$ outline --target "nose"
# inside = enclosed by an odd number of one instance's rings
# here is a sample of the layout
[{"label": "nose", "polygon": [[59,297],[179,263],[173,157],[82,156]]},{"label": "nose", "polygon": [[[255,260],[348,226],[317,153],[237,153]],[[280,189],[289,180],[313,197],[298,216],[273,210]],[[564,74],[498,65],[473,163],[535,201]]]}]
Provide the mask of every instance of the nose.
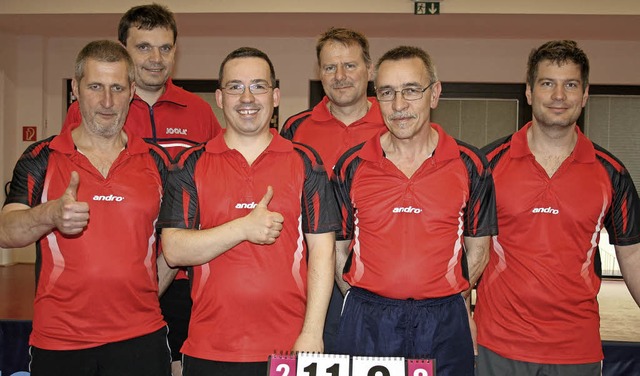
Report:
[{"label": "nose", "polygon": [[251,92],[249,87],[247,86],[244,91],[240,96],[240,101],[244,103],[248,103],[253,102],[255,98],[253,94]]},{"label": "nose", "polygon": [[552,93],[552,99],[555,100],[564,100],[566,97],[565,89],[563,85],[555,85],[555,86]]},{"label": "nose", "polygon": [[153,47],[151,50],[150,56],[150,60],[154,62],[158,62],[162,60],[162,55],[159,48],[157,47]]},{"label": "nose", "polygon": [[102,106],[105,108],[109,108],[113,106],[113,95],[111,91],[111,90],[108,89],[104,91],[104,94],[102,100]]},{"label": "nose", "polygon": [[395,111],[400,111],[408,107],[408,102],[404,99],[401,92],[400,91],[396,91],[394,99],[392,101],[392,109]]},{"label": "nose", "polygon": [[345,70],[343,66],[341,65],[337,65],[336,69],[335,78],[338,81],[340,81],[346,78]]}]

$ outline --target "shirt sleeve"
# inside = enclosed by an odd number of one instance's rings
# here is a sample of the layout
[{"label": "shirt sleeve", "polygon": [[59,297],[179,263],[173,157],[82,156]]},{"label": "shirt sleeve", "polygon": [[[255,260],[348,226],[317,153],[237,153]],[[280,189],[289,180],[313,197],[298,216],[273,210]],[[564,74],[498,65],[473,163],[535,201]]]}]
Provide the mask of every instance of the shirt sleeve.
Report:
[{"label": "shirt sleeve", "polygon": [[353,239],[355,210],[351,200],[351,188],[354,174],[361,163],[362,159],[358,157],[357,153],[365,143],[361,143],[343,154],[338,160],[334,168],[334,173],[332,179],[332,183],[339,210],[341,221],[341,226],[339,230],[336,234],[336,240],[349,240]]},{"label": "shirt sleeve", "polygon": [[18,203],[34,207],[41,203],[42,195],[44,187],[44,182],[48,165],[50,151],[49,144],[54,136],[45,140],[39,141],[29,146],[19,159],[15,166],[7,197],[3,205]]},{"label": "shirt sleeve", "polygon": [[302,220],[302,229],[304,233],[324,233],[337,231],[340,227],[340,220],[336,200],[326,171],[320,160],[318,154],[311,148],[302,144],[294,143],[294,147],[302,159],[305,170],[305,179],[303,189],[301,206]]},{"label": "shirt sleeve", "polygon": [[614,245],[632,245],[640,242],[640,202],[636,188],[628,171],[624,166],[620,165],[619,169],[605,167],[611,179],[613,197],[610,208],[604,219],[604,223],[609,235],[610,243]]},{"label": "shirt sleeve", "polygon": [[464,229],[464,236],[479,237],[497,235],[498,231],[494,183],[486,158],[475,148],[469,147],[463,148],[461,154],[462,159],[466,166],[468,172],[470,184],[470,195],[468,204],[466,207],[464,215],[465,224]]},{"label": "shirt sleeve", "polygon": [[196,163],[204,150],[204,144],[188,149],[187,149],[176,157],[177,162],[173,165],[168,174],[167,181],[160,212],[158,223],[158,228],[172,228],[195,229],[199,227],[200,223],[198,203],[198,195],[194,178],[194,174]]}]

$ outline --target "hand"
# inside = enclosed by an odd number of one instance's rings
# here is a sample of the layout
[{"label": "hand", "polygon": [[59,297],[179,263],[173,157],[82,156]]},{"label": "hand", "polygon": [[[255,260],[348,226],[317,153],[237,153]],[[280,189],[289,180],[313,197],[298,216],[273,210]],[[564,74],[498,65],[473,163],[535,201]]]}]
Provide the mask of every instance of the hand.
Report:
[{"label": "hand", "polygon": [[79,183],[79,176],[77,172],[73,171],[70,178],[70,182],[67,188],[61,197],[57,200],[58,206],[54,214],[54,223],[57,229],[62,233],[68,235],[73,235],[81,233],[88,223],[89,217],[89,206],[87,202],[77,202],[77,191]]},{"label": "hand", "polygon": [[268,186],[266,193],[254,209],[245,217],[247,221],[246,233],[248,241],[257,244],[273,244],[279,236],[283,226],[284,217],[279,213],[269,211],[268,206],[274,194],[272,186]]}]

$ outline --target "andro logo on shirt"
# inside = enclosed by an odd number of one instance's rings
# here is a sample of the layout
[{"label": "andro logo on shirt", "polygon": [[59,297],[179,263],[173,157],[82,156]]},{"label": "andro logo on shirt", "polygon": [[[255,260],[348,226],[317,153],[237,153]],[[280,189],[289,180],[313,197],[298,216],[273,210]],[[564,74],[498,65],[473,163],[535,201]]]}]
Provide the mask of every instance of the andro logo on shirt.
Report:
[{"label": "andro logo on shirt", "polygon": [[236,209],[253,209],[258,205],[254,202],[250,202],[252,203],[237,203],[235,206]]},{"label": "andro logo on shirt", "polygon": [[187,135],[187,129],[173,128],[167,128],[166,130],[166,134],[172,134]]},{"label": "andro logo on shirt", "polygon": [[422,212],[423,210],[419,208],[414,208],[411,206],[407,206],[409,207],[398,207],[394,208],[392,212],[395,213],[413,213],[418,214]]},{"label": "andro logo on shirt", "polygon": [[120,196],[115,196],[112,194],[107,196],[101,195],[94,195],[93,198],[94,201],[104,201],[111,202],[113,201],[120,202],[124,200],[124,197]]},{"label": "andro logo on shirt", "polygon": [[534,208],[532,211],[532,213],[541,213],[552,214],[556,215],[559,214],[559,210],[549,207],[545,208]]}]

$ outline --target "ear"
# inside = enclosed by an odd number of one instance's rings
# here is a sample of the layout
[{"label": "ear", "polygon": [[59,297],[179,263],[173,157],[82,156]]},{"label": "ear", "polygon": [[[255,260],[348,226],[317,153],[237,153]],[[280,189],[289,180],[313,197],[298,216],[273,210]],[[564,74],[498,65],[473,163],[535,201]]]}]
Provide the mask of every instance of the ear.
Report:
[{"label": "ear", "polygon": [[372,62],[367,68],[368,77],[368,81],[372,81],[374,76],[374,67]]},{"label": "ear", "polygon": [[430,105],[431,109],[435,109],[437,107],[442,90],[441,82],[440,81],[436,81],[431,88],[431,92]]},{"label": "ear", "polygon": [[75,77],[72,80],[71,86],[72,84],[72,92],[74,96],[76,99],[76,101],[79,96],[78,94],[79,90],[79,84]]},{"label": "ear", "polygon": [[219,89],[217,89],[215,93],[216,101],[217,106],[221,109],[223,109],[222,98],[222,91]]},{"label": "ear", "polygon": [[582,101],[582,106],[584,109],[584,105],[585,106],[589,96],[589,85],[587,85],[584,91]]},{"label": "ear", "polygon": [[526,86],[525,95],[527,99],[528,104],[531,105],[532,105],[532,99],[531,101],[532,93],[532,89],[530,85],[530,84],[527,83]]},{"label": "ear", "polygon": [[274,108],[279,106],[280,96],[280,92],[279,88],[274,88],[273,91],[273,98]]}]

